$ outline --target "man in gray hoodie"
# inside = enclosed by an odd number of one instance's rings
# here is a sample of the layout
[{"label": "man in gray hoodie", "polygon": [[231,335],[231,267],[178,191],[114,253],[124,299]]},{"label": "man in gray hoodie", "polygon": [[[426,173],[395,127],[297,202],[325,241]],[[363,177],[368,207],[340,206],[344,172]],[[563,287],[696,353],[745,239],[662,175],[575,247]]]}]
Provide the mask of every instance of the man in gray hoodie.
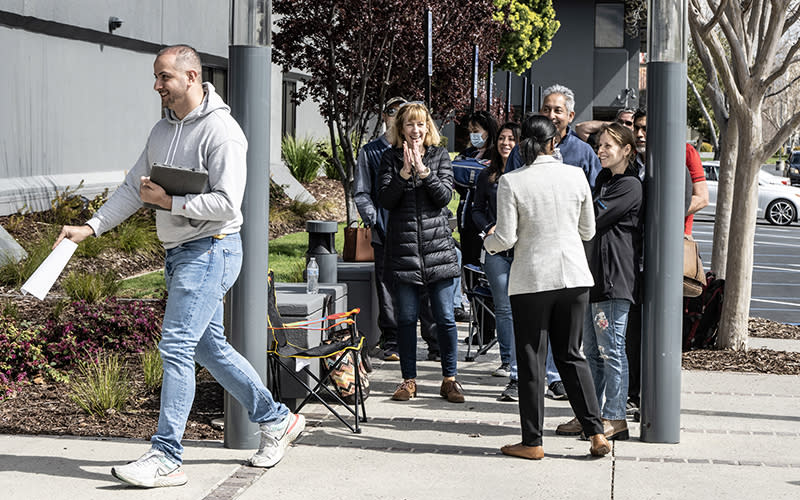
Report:
[{"label": "man in gray hoodie", "polygon": [[[249,462],[254,466],[272,467],[282,458],[287,447],[305,427],[304,416],[290,413],[287,407],[275,401],[250,363],[226,342],[223,325],[223,296],[236,280],[241,266],[242,250],[239,232],[243,219],[241,208],[245,185],[247,141],[241,129],[212,85],[201,81],[202,67],[198,53],[189,46],[177,45],[161,49],[154,63],[155,89],[161,97],[166,116],[152,128],[143,152],[123,183],[84,226],[64,226],[55,244],[66,238],[78,243],[91,235],[99,236],[131,216],[146,203],[161,207],[156,213],[157,233],[166,250],[165,273],[168,296],[159,347],[164,369],[158,429],[152,438],[150,450],[134,462],[112,468],[112,474],[123,482],[142,487],[179,486],[188,481],[181,467],[183,449],[181,441],[195,393],[195,361],[205,367],[247,410],[251,420],[260,424],[261,440],[259,449]],[[152,163],[161,163],[208,172],[208,181],[202,193],[171,196],[149,178]]]}]

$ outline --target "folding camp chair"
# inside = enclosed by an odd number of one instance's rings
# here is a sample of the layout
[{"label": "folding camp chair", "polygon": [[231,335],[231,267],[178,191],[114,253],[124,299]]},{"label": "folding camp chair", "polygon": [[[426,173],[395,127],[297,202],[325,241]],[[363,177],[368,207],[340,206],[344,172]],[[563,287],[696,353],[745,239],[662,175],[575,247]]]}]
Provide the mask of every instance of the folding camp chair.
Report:
[{"label": "folding camp chair", "polygon": [[[491,289],[484,273],[479,267],[470,264],[463,266],[466,289],[466,294],[470,303],[470,316],[469,331],[467,341],[468,347],[465,361],[474,361],[476,357],[487,353],[497,342],[496,336],[489,337],[493,334],[495,318]],[[477,340],[475,356],[471,354],[474,340]]]},{"label": "folding camp chair", "polygon": [[[277,310],[272,273],[270,272],[270,284],[268,314],[270,334],[268,352],[268,363],[270,370],[271,391],[280,400],[281,376],[283,372],[287,373],[308,393],[294,410],[298,412],[312,399],[319,401],[336,417],[354,433],[360,433],[359,422],[367,422],[362,381],[360,370],[360,355],[365,339],[358,331],[355,317],[361,311],[357,308],[347,312],[334,314],[315,320],[297,322],[284,324]],[[352,398],[340,395],[337,390],[331,390],[326,383],[331,374],[339,370],[347,360],[354,369]],[[326,340],[318,346],[310,347],[302,347],[302,340],[306,338],[308,330],[321,330]],[[355,418],[352,424],[343,417],[334,405],[342,405]],[[309,361],[314,362],[318,360],[327,360],[321,364],[319,377],[310,368]],[[295,370],[295,363],[303,368]]]}]

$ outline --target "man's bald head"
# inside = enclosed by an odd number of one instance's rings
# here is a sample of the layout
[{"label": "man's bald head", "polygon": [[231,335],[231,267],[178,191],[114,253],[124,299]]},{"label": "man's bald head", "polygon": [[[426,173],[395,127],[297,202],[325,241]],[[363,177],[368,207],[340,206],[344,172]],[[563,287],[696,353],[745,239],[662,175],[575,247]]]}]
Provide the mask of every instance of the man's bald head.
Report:
[{"label": "man's bald head", "polygon": [[175,57],[174,66],[178,69],[183,71],[194,70],[198,75],[202,75],[202,64],[199,55],[195,49],[190,46],[181,44],[166,47],[160,50],[157,55],[157,58],[163,55],[174,55]]}]

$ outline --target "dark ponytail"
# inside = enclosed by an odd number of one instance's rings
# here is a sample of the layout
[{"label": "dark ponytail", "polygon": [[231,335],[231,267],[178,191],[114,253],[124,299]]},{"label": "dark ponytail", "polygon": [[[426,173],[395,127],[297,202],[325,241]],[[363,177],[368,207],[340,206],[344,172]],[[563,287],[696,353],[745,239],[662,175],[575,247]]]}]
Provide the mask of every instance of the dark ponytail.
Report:
[{"label": "dark ponytail", "polygon": [[533,163],[537,157],[546,151],[548,142],[557,135],[557,130],[554,124],[546,117],[539,115],[529,115],[524,120],[522,126],[522,140],[519,145],[520,154],[524,164],[528,165]]}]

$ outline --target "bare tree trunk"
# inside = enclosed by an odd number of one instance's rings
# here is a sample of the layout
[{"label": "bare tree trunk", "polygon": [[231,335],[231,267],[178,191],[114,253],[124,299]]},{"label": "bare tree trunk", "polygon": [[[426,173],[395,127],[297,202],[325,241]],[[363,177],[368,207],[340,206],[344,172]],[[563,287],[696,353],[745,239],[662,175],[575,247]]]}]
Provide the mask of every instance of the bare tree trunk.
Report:
[{"label": "bare tree trunk", "polygon": [[725,279],[727,272],[728,253],[730,236],[732,211],[738,142],[738,127],[736,121],[728,120],[721,140],[724,147],[721,151],[719,174],[717,188],[717,195],[711,265],[711,269],[719,279]]},{"label": "bare tree trunk", "polygon": [[[730,239],[739,243],[729,246],[726,274],[726,292],[724,300],[717,343],[718,347],[742,350],[747,349],[749,309],[752,285],[753,249],[756,221],[757,193],[757,176],[761,160],[757,156],[754,146],[760,144],[760,137],[756,137],[756,131],[761,131],[760,110],[755,111],[741,121],[739,134],[738,155],[732,212],[737,214],[737,223],[731,225]],[[736,118],[740,120],[742,113],[735,113]]]}]

